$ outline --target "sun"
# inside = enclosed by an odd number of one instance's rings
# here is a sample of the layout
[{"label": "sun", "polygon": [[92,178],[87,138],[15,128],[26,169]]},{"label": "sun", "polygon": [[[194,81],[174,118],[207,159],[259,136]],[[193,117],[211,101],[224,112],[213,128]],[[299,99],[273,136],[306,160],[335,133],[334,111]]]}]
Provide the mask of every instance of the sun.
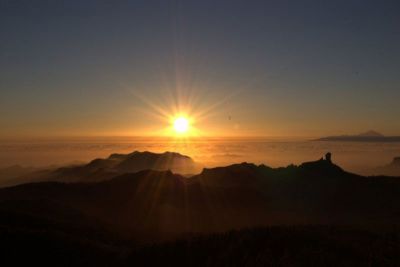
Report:
[{"label": "sun", "polygon": [[187,133],[189,129],[189,120],[187,118],[183,117],[179,117],[175,119],[174,118],[173,124],[173,128],[174,128],[176,133],[181,134]]}]

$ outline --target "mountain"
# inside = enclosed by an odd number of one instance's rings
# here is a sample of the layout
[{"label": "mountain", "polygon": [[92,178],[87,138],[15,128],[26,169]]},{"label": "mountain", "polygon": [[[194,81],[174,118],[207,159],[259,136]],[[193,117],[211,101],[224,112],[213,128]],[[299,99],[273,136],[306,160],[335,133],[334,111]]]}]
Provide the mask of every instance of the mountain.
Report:
[{"label": "mountain", "polygon": [[11,182],[14,179],[21,176],[29,174],[35,171],[37,171],[38,170],[32,167],[23,167],[18,165],[14,165],[4,168],[0,169],[0,181],[2,181],[5,183]]},{"label": "mountain", "polygon": [[113,154],[104,159],[95,159],[87,164],[83,164],[65,167],[55,169],[43,170],[32,173],[25,173],[24,175],[10,179],[6,179],[2,181],[1,186],[8,186],[30,182],[49,181],[72,182],[95,182],[110,179],[121,174],[137,172],[143,170],[171,170],[177,173],[185,174],[193,174],[201,171],[201,165],[195,162],[190,157],[173,152],[157,153],[147,152],[140,152],[136,151],[129,154]]},{"label": "mountain", "polygon": [[[45,182],[29,183],[0,189],[0,245],[3,265],[14,266],[38,263],[43,266],[205,266],[211,262],[213,266],[327,266],[374,266],[395,266],[399,261],[400,245],[398,227],[400,223],[400,177],[367,177],[349,173],[333,163],[329,152],[324,158],[299,165],[276,168],[248,163],[205,169],[199,174],[188,177],[170,171],[144,170],[133,173],[117,174],[112,178],[96,182]],[[121,163],[133,156],[115,154],[104,160],[96,160],[80,167],[97,172],[99,168],[118,169]]]},{"label": "mountain", "polygon": [[358,134],[358,136],[363,137],[384,137],[384,135],[378,132],[371,130],[368,131],[360,134]]},{"label": "mountain", "polygon": [[292,165],[281,168],[271,168],[267,166],[244,163],[204,170],[200,173],[189,178],[169,171],[146,170],[134,173],[126,173],[104,181],[88,183],[75,183],[47,182],[27,184],[0,189],[0,214],[6,212],[35,217],[72,225],[92,225],[123,236],[133,238],[141,242],[146,241],[172,239],[191,233],[208,233],[255,226],[285,224],[329,224],[334,225],[349,224],[394,226],[400,222],[400,179],[393,177],[364,177],[347,172],[332,162],[329,155],[324,159],[304,163],[299,166]]},{"label": "mountain", "polygon": [[314,140],[315,141],[340,141],[361,142],[400,142],[400,136],[385,136],[378,132],[371,130],[369,131],[355,135],[346,135],[332,136],[324,137]]},{"label": "mountain", "polygon": [[391,163],[392,166],[400,167],[400,157],[395,157]]},{"label": "mountain", "polygon": [[393,158],[392,162],[384,166],[381,166],[374,169],[373,172],[376,173],[383,175],[387,175],[400,176],[400,157],[397,157]]}]

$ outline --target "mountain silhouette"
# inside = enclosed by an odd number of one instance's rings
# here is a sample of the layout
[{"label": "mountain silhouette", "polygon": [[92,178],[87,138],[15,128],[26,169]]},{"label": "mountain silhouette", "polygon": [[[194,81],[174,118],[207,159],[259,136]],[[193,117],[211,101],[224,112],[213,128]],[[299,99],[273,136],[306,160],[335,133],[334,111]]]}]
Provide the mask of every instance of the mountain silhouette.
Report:
[{"label": "mountain silhouette", "polygon": [[[400,179],[393,177],[366,177],[346,172],[332,162],[329,155],[324,159],[304,163],[298,166],[292,165],[281,168],[271,168],[267,166],[244,163],[204,170],[200,173],[189,178],[169,171],[147,170],[119,175],[104,181],[88,183],[73,183],[49,182],[33,183],[0,189],[0,212],[10,212],[53,220],[74,225],[95,225],[103,229],[142,241],[172,239],[190,233],[206,233],[264,225],[291,224],[332,224],[391,225],[400,221],[398,205],[400,201]],[[114,166],[118,166],[131,156],[113,155],[105,161],[92,162],[84,166],[87,168],[100,165],[109,167],[109,159],[119,158]]]},{"label": "mountain silhouette", "polygon": [[110,179],[121,174],[137,172],[143,170],[168,170],[185,175],[197,173],[201,170],[201,165],[193,161],[190,157],[173,152],[157,153],[136,151],[129,154],[113,154],[104,159],[95,159],[87,164],[77,165],[46,170],[42,170],[32,173],[23,173],[25,175],[5,180],[0,185],[7,186],[30,182],[49,181],[72,182],[95,182]]},{"label": "mountain silhouette", "polygon": [[17,165],[7,167],[3,168],[0,169],[0,184],[10,184],[8,185],[14,184],[13,181],[19,177],[30,174],[38,170],[32,167],[24,167]]},{"label": "mountain silhouette", "polygon": [[400,176],[400,157],[394,157],[391,163],[387,164],[388,165],[378,167],[373,170],[372,171],[381,175],[385,175]]},{"label": "mountain silhouette", "polygon": [[378,132],[371,130],[366,132],[354,135],[346,135],[332,136],[324,137],[317,139],[313,140],[316,141],[340,141],[361,142],[400,142],[400,136],[385,136],[382,134]]},{"label": "mountain silhouette", "polygon": [[384,137],[384,135],[380,133],[373,130],[370,130],[368,131],[357,135],[360,136],[375,137]]},{"label": "mountain silhouette", "polygon": [[[204,266],[212,262],[214,266],[267,266],[273,264],[279,266],[326,266],[327,261],[332,266],[386,266],[388,259],[395,267],[400,261],[398,232],[390,233],[400,224],[400,177],[367,177],[349,173],[333,163],[331,154],[327,153],[325,157],[318,160],[279,168],[243,163],[222,167],[204,169],[198,174],[189,177],[174,173],[170,170],[144,170],[122,174],[108,171],[116,176],[105,180],[85,182],[58,182],[54,181],[30,183],[0,189],[0,248],[3,253],[2,262],[6,265],[16,266],[37,263],[44,266]],[[106,159],[95,160],[87,164],[75,168],[102,174],[104,169],[134,170],[139,152],[126,155],[113,154]],[[141,165],[159,157],[145,153]],[[127,167],[120,164],[134,160]],[[163,157],[170,158],[171,154],[167,153]]]}]

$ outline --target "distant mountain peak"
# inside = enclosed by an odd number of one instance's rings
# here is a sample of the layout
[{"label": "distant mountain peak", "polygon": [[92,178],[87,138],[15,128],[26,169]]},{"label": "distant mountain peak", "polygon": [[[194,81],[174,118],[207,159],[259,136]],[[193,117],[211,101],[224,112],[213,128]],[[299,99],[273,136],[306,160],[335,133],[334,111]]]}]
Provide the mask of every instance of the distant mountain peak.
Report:
[{"label": "distant mountain peak", "polygon": [[400,157],[394,157],[392,162],[391,165],[396,166],[400,166]]},{"label": "distant mountain peak", "polygon": [[370,131],[367,131],[358,135],[358,136],[367,137],[384,137],[384,135],[378,132],[373,130],[368,130]]}]

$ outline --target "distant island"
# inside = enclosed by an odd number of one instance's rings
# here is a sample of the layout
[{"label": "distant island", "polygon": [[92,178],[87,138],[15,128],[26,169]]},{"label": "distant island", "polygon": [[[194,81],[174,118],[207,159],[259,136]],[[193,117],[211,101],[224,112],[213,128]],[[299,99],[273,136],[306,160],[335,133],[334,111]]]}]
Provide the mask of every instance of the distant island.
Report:
[{"label": "distant island", "polygon": [[400,142],[400,136],[386,136],[378,132],[372,130],[360,134],[354,135],[345,135],[333,136],[323,137],[318,139],[312,140],[315,141],[337,141],[358,142]]}]

